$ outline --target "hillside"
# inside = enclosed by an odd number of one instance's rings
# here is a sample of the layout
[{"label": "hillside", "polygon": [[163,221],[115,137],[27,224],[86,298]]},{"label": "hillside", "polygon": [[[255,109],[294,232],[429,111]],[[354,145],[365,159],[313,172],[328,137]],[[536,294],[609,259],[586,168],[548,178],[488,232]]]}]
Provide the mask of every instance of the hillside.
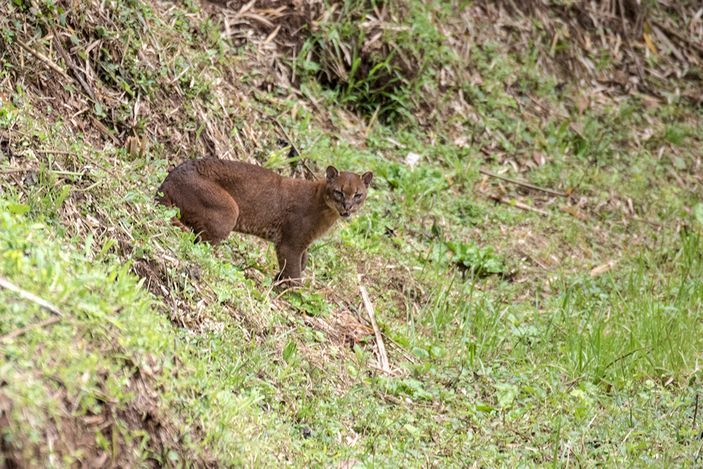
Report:
[{"label": "hillside", "polygon": [[[703,334],[703,12],[697,2],[573,1],[297,1],[0,0],[0,353],[0,467],[366,467],[699,466],[702,446],[700,405]],[[175,210],[156,205],[153,196],[170,167],[198,156],[242,160],[300,178],[322,177],[326,165],[375,175],[364,209],[313,245],[303,287],[285,292],[275,287],[276,254],[268,243],[236,233],[215,249],[170,225]]]}]

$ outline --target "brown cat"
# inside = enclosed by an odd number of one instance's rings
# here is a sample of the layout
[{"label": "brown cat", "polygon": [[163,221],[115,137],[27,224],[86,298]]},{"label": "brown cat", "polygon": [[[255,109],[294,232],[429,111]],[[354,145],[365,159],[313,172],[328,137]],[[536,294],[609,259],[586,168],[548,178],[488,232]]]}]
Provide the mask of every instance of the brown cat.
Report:
[{"label": "brown cat", "polygon": [[174,219],[174,224],[194,230],[201,240],[216,244],[223,240],[233,231],[254,235],[275,243],[280,270],[275,279],[297,284],[306,265],[308,246],[327,231],[341,217],[347,218],[361,207],[374,174],[367,172],[360,176],[350,172],[340,172],[332,166],[327,167],[325,181],[312,181],[282,177],[270,170],[249,163],[215,159],[188,160],[171,171],[160,186],[157,200],[164,205],[179,207],[181,220]]}]

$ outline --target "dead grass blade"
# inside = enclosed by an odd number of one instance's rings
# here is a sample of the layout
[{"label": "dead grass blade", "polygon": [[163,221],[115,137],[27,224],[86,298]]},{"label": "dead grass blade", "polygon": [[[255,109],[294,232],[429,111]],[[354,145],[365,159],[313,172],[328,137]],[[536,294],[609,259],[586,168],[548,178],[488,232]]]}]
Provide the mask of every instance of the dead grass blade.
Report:
[{"label": "dead grass blade", "polygon": [[62,320],[64,315],[56,306],[34,294],[21,288],[3,277],[0,277],[0,287],[15,293],[21,298],[37,305],[53,314],[54,316],[38,322],[17,329],[0,337],[0,342],[11,340],[18,337],[31,330],[45,327],[58,322]]},{"label": "dead grass blade", "polygon": [[359,286],[365,308],[370,320],[375,336],[377,347],[378,362],[381,371],[388,374],[391,374],[391,370],[383,339],[382,334],[376,322],[374,308],[367,291],[363,285]]},{"label": "dead grass blade", "polygon": [[6,289],[15,293],[22,298],[36,304],[55,315],[62,317],[63,313],[56,306],[34,294],[21,288],[3,277],[0,277],[0,287]]},{"label": "dead grass blade", "polygon": [[567,197],[570,195],[566,193],[546,188],[545,188],[523,181],[496,174],[484,169],[479,169],[479,172],[484,175],[517,185],[519,186],[546,193],[551,195],[563,197]]}]

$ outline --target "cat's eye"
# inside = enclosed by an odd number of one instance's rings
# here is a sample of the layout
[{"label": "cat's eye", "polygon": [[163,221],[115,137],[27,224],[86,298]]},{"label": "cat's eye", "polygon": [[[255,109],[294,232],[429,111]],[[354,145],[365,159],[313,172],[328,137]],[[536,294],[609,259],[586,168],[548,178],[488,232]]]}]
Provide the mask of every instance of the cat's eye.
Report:
[{"label": "cat's eye", "polygon": [[334,193],[333,192],[335,198],[339,200],[343,200],[343,193],[341,191],[337,190],[335,190]]},{"label": "cat's eye", "polygon": [[362,196],[362,194],[361,193],[357,193],[354,195],[354,199],[356,200],[360,200]]}]

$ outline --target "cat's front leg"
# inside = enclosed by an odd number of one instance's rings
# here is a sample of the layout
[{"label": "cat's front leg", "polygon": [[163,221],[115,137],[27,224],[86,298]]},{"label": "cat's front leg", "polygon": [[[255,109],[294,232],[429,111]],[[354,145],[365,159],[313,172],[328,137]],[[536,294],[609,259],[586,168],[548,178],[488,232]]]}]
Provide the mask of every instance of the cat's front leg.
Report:
[{"label": "cat's front leg", "polygon": [[289,245],[281,244],[276,247],[276,252],[280,270],[276,277],[276,281],[287,285],[300,285],[301,281],[301,263],[303,252],[301,249]]}]

